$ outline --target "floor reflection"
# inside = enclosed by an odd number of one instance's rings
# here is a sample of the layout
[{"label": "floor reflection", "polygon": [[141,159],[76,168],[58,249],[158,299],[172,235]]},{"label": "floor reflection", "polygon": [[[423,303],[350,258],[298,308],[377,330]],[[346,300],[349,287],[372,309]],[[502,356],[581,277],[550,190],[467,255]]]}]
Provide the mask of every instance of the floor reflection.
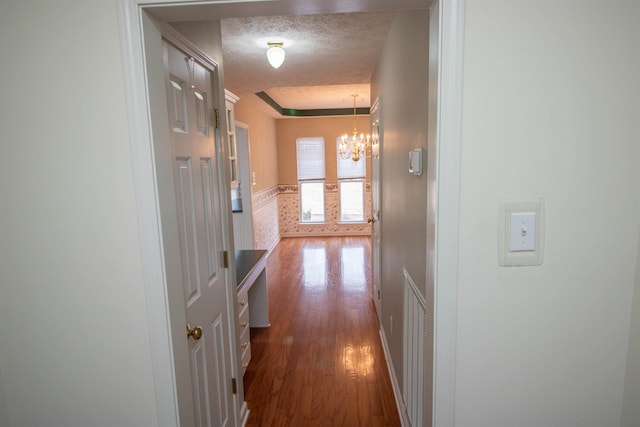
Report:
[{"label": "floor reflection", "polygon": [[374,364],[374,358],[370,344],[356,345],[349,344],[344,346],[342,353],[342,360],[347,373],[347,375],[354,377],[371,375]]},{"label": "floor reflection", "polygon": [[343,247],[341,250],[341,276],[343,284],[343,288],[351,290],[362,290],[366,287],[365,264],[365,253],[363,247]]},{"label": "floor reflection", "polygon": [[251,328],[251,359],[244,376],[245,401],[251,409],[246,427],[275,426],[380,426],[395,427],[402,426],[396,410],[394,393],[379,336],[379,324],[369,290],[371,277],[371,240],[369,236],[356,237],[306,238],[283,238],[273,250],[268,260],[269,314],[270,328]]},{"label": "floor reflection", "polygon": [[327,260],[326,249],[323,247],[305,247],[303,250],[303,285],[308,288],[317,288],[326,287],[327,279]]}]

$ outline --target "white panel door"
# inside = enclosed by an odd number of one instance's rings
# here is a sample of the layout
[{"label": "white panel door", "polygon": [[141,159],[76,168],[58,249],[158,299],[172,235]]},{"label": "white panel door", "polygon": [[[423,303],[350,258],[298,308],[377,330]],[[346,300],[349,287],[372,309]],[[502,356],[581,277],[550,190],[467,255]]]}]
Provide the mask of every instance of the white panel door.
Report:
[{"label": "white panel door", "polygon": [[379,98],[377,98],[371,109],[370,116],[372,136],[371,155],[371,216],[367,219],[372,228],[372,295],[379,322],[382,318],[381,307],[381,272],[380,267],[381,259],[380,244],[381,246],[380,233],[381,229],[380,216],[380,153],[381,131]]},{"label": "white panel door", "polygon": [[177,214],[179,225],[179,242],[182,265],[183,294],[188,325],[184,337],[184,343],[178,342],[173,345],[188,345],[189,360],[176,360],[176,363],[189,363],[192,378],[176,378],[192,391],[193,408],[180,407],[182,424],[192,426],[236,426],[231,390],[231,350],[230,323],[227,302],[230,288],[223,264],[223,243],[221,208],[221,184],[216,154],[217,143],[210,119],[210,112],[213,96],[212,71],[166,41],[164,45],[165,72],[171,141],[174,163]]}]

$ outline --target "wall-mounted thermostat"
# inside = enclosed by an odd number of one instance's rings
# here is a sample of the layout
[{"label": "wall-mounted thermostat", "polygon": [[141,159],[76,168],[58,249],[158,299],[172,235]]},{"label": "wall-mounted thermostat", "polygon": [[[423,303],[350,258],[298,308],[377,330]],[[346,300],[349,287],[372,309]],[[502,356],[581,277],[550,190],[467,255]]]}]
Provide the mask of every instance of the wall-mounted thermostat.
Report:
[{"label": "wall-mounted thermostat", "polygon": [[422,157],[423,149],[416,149],[409,152],[409,172],[415,175],[422,175]]}]

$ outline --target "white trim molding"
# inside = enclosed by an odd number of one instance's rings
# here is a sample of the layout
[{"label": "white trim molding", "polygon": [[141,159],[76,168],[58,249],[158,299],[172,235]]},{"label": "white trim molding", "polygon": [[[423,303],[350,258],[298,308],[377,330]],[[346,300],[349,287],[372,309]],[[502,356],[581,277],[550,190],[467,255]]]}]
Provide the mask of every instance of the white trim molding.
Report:
[{"label": "white trim molding", "polygon": [[[145,40],[143,24],[143,8],[152,5],[184,5],[209,2],[207,0],[118,0],[119,26],[129,121],[129,135],[132,153],[138,219],[148,326],[156,399],[157,425],[162,427],[179,426],[179,418],[168,306],[168,302],[158,198],[145,59]],[[464,0],[439,0],[440,55],[438,118],[438,200],[436,234],[436,278],[434,349],[434,427],[447,427],[455,425],[455,380],[458,267],[458,235],[459,219],[462,79]],[[383,343],[388,361],[390,360],[385,338],[381,330]],[[241,3],[243,0],[224,0],[225,3]],[[393,388],[398,395],[397,378]]]},{"label": "white trim molding", "polygon": [[457,307],[460,193],[462,106],[462,83],[464,28],[464,0],[439,1],[440,51],[438,118],[438,199],[436,233],[436,270],[434,353],[434,406],[433,423],[434,427],[453,427],[455,423],[456,347],[457,335]]},{"label": "white trim molding", "polygon": [[123,62],[123,70],[126,92],[129,121],[129,134],[133,163],[134,180],[140,235],[140,248],[143,265],[143,273],[149,336],[155,386],[157,420],[160,427],[179,426],[179,419],[170,325],[164,257],[160,221],[152,136],[146,76],[146,65],[144,61],[144,42],[141,7],[133,0],[119,0],[118,6]]}]

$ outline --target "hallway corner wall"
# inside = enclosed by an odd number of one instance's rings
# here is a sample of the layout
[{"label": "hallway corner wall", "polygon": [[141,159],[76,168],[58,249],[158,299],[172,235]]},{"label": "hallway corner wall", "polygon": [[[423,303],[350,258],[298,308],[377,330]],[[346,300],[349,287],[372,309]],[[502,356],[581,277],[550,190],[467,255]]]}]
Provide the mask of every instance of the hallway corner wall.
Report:
[{"label": "hallway corner wall", "polygon": [[[255,173],[255,184],[252,183],[251,190],[253,194],[273,187],[279,184],[278,177],[278,162],[276,136],[276,120],[253,105],[251,101],[245,99],[241,97],[236,103],[234,112],[236,120],[248,126],[249,132],[249,145],[251,168],[252,173]],[[233,93],[233,86],[229,88]]]},{"label": "hallway corner wall", "polygon": [[240,97],[235,106],[235,119],[248,127],[250,167],[254,181],[249,187],[251,194],[252,205],[254,242],[256,248],[271,250],[280,239],[279,226],[278,197],[278,165],[276,135],[276,120],[257,108],[250,102]]},{"label": "hallway corner wall", "polygon": [[[409,273],[421,295],[428,301],[433,301],[433,287],[427,283],[425,263],[427,259],[427,201],[429,194],[427,173],[418,176],[408,172],[408,152],[422,148],[425,160],[428,155],[428,127],[429,12],[425,9],[399,12],[395,17],[381,56],[371,81],[371,100],[379,99],[379,114],[381,126],[380,159],[381,221],[381,279],[382,307],[381,326],[390,351],[390,364],[394,369],[400,389],[404,389],[403,378],[404,365],[403,342],[404,297],[405,269]],[[432,373],[431,369],[424,374],[425,402],[431,402]],[[428,321],[425,342],[431,343],[433,339],[433,323]],[[432,366],[432,346],[425,356],[425,366]],[[430,407],[425,406],[425,419],[431,419]],[[434,313],[428,313],[427,317],[432,317]]]}]

